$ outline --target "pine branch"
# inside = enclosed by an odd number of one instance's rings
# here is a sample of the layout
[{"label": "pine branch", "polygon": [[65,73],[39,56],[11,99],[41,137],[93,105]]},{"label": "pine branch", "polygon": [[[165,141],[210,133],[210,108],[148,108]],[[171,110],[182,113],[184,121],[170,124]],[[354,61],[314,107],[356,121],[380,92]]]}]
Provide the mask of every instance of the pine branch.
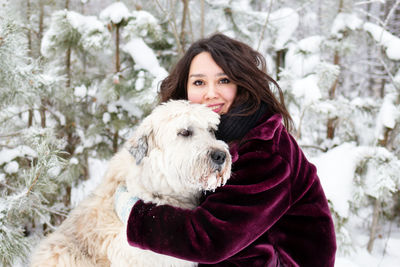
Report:
[{"label": "pine branch", "polygon": [[35,185],[38,181],[41,171],[42,168],[40,168],[37,173],[28,190],[27,189],[26,195],[28,195],[32,190]]}]

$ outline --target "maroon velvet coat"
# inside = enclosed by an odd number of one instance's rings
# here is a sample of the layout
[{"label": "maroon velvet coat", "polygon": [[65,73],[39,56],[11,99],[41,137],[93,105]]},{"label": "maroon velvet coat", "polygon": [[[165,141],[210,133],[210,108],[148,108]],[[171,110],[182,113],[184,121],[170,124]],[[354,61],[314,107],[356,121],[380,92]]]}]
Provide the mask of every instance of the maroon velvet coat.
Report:
[{"label": "maroon velvet coat", "polygon": [[130,245],[200,263],[199,266],[209,264],[216,266],[306,266],[314,267],[334,266],[336,243],[334,228],[326,198],[316,173],[316,169],[306,158],[292,136],[288,133],[282,124],[280,114],[262,119],[259,125],[254,128],[238,143],[233,143],[230,148],[233,162],[232,176],[228,183],[207,196],[200,206],[193,210],[185,210],[165,205],[157,206],[140,201],[135,204],[129,218],[127,231],[128,241]]}]

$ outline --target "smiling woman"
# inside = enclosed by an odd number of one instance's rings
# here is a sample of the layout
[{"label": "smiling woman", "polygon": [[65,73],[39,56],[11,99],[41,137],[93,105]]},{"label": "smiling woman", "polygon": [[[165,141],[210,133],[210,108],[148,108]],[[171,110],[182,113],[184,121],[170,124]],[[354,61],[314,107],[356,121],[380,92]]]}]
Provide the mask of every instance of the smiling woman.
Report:
[{"label": "smiling woman", "polygon": [[[262,55],[245,44],[221,34],[216,34],[192,44],[161,85],[160,92],[162,101],[173,99],[186,99],[195,103],[203,103],[222,116],[215,136],[229,144],[232,161],[232,174],[226,185],[206,194],[201,204],[193,210],[178,209],[167,205],[156,205],[139,201],[132,207],[127,227],[127,238],[130,245],[194,262],[198,262],[200,266],[309,266],[329,267],[334,266],[336,243],[334,228],[326,198],[322,188],[314,165],[309,162],[296,142],[289,132],[291,118],[285,106],[282,92],[278,85],[266,72],[265,60]],[[214,153],[213,158],[216,162],[224,158]],[[279,98],[275,97],[271,87],[276,88]]]}]

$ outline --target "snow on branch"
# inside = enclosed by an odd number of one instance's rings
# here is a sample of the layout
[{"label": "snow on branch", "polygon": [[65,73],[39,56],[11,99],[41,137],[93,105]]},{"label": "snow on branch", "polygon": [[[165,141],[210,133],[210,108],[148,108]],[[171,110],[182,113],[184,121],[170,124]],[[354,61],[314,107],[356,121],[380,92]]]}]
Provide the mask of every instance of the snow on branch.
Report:
[{"label": "snow on branch", "polygon": [[343,218],[348,218],[350,213],[350,203],[354,202],[354,197],[359,187],[356,186],[359,168],[363,170],[358,182],[361,184],[361,193],[379,199],[389,198],[396,190],[396,186],[399,182],[398,171],[400,168],[400,161],[393,153],[382,147],[357,146],[353,143],[344,143],[310,160],[317,166],[318,174],[326,194],[327,198],[331,201],[333,209]]},{"label": "snow on branch", "polygon": [[53,13],[51,19],[50,27],[45,33],[42,40],[41,48],[41,52],[44,56],[49,57],[59,50],[65,49],[68,47],[72,47],[77,46],[86,51],[103,49],[104,46],[110,44],[111,36],[103,23],[102,23],[94,16],[84,16],[74,11],[62,10]]},{"label": "snow on branch", "polygon": [[363,26],[363,29],[371,35],[374,40],[385,48],[385,51],[388,58],[394,60],[400,60],[400,38],[397,37],[392,34],[383,28],[375,24],[370,22],[366,22]]},{"label": "snow on branch", "polygon": [[375,135],[378,140],[384,140],[384,133],[386,128],[391,129],[395,127],[396,122],[400,117],[400,110],[397,104],[396,104],[398,96],[394,88],[390,92],[386,94],[384,98],[383,103],[380,108],[376,121]]},{"label": "snow on branch", "polygon": [[348,29],[352,30],[353,31],[361,28],[362,26],[363,21],[354,14],[350,13],[339,13],[336,17],[332,25],[331,31],[331,35],[336,37],[340,39],[341,38],[343,37],[343,32],[344,32]]},{"label": "snow on branch", "polygon": [[100,14],[100,19],[108,22],[112,22],[114,24],[118,24],[122,22],[122,21],[126,21],[131,15],[131,14],[125,4],[121,2],[115,2],[104,9]]}]

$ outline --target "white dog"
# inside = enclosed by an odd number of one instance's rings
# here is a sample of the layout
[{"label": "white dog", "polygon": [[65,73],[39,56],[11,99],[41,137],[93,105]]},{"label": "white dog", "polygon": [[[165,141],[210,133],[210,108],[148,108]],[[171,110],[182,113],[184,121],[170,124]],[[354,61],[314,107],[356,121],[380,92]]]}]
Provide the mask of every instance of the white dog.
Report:
[{"label": "white dog", "polygon": [[160,205],[165,204],[191,209],[198,205],[198,200],[204,190],[213,190],[217,187],[225,184],[230,175],[231,162],[228,147],[224,142],[216,140],[213,133],[219,122],[219,115],[203,105],[193,104],[182,101],[173,101],[160,105],[147,117],[143,121],[121,151],[112,158],[103,181],[88,198],[80,203],[58,229],[39,244],[31,259],[31,267],[55,266],[59,267],[122,266],[193,266],[197,264],[129,246],[126,239],[126,228],[114,212],[114,193],[119,184],[126,184],[128,191],[146,202],[152,202]]}]

